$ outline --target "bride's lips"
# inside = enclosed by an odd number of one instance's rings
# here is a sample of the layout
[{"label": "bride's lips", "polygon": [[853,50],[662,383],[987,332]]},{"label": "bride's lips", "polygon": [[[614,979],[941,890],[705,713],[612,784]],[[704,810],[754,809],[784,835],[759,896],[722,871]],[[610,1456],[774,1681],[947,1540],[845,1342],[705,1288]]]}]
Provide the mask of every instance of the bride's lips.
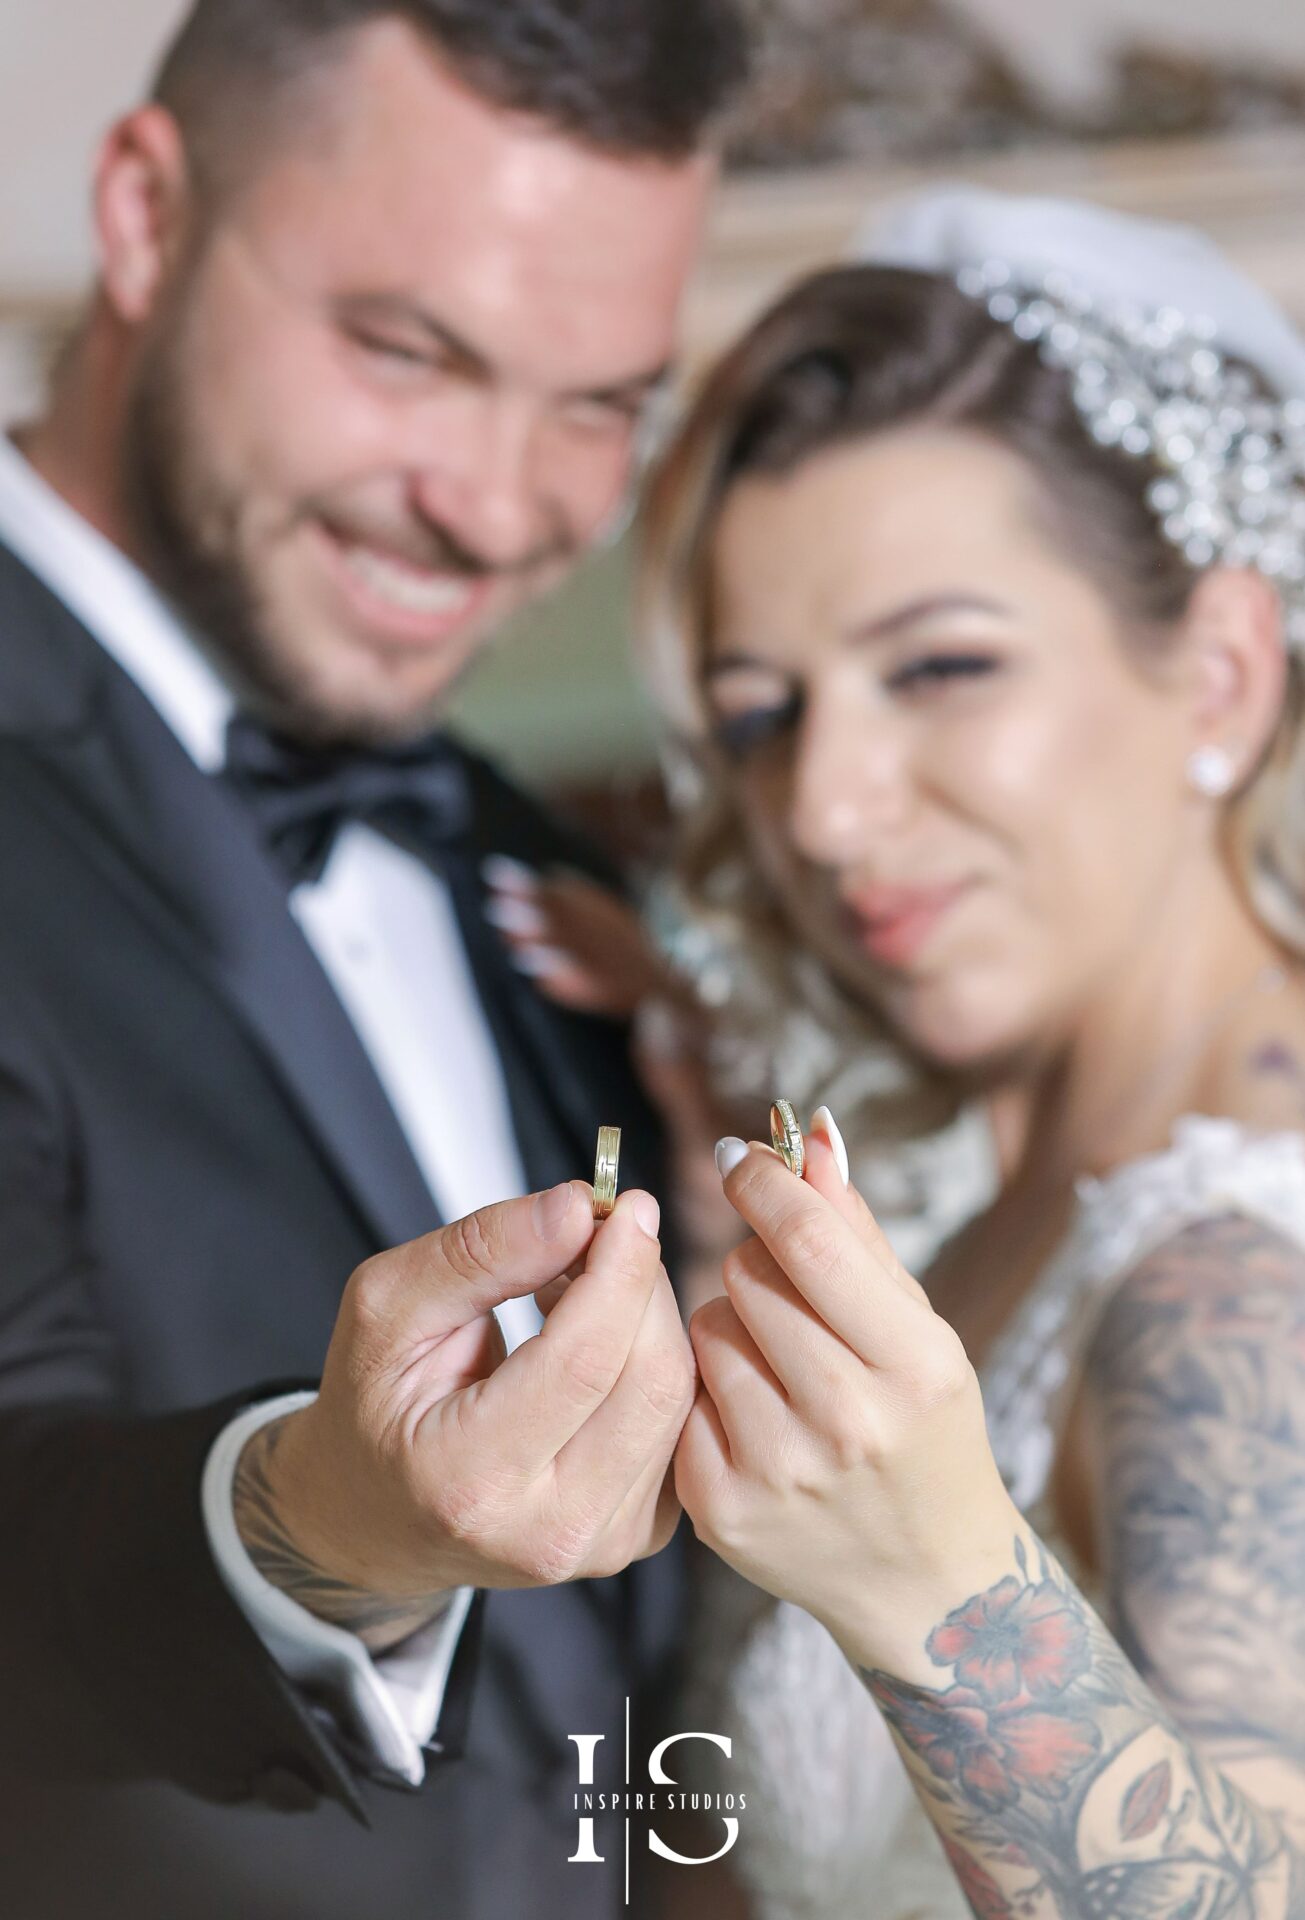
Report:
[{"label": "bride's lips", "polygon": [[875,887],[844,895],[844,903],[861,947],[879,964],[900,969],[909,966],[922,952],[941,921],[969,888],[968,882],[935,887]]},{"label": "bride's lips", "polygon": [[484,610],[497,584],[491,576],[476,577],[424,568],[384,548],[354,538],[323,523],[318,523],[319,542],[332,580],[358,620],[379,639],[393,644],[423,646],[438,644],[475,622]]}]

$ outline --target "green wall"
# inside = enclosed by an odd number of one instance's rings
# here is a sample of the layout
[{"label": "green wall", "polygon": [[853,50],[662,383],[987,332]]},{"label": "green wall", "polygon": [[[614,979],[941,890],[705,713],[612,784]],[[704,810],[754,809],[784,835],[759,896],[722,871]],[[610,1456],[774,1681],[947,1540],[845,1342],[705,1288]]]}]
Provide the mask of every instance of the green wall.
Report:
[{"label": "green wall", "polygon": [[649,704],[630,663],[629,550],[627,543],[593,560],[546,605],[529,611],[504,632],[468,678],[455,703],[454,715],[464,733],[484,745],[505,767],[531,783],[600,782],[609,774],[638,775],[655,762]]}]

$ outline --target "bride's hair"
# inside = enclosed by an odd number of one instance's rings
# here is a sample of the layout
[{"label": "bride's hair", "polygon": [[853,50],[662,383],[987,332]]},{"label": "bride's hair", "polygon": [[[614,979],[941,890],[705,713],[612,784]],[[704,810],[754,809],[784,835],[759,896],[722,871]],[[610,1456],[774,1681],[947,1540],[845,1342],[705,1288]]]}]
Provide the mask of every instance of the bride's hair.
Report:
[{"label": "bride's hair", "polygon": [[[712,745],[701,693],[710,551],[723,501],[734,484],[748,474],[784,475],[818,453],[903,425],[928,422],[984,433],[1021,456],[1039,478],[1037,496],[1050,531],[1118,610],[1125,643],[1143,666],[1170,647],[1200,573],[1162,533],[1146,493],[1161,471],[1153,461],[1097,444],[1083,424],[1068,376],[945,277],[881,265],[823,271],[792,290],[717,364],[650,480],[643,523],[638,602],[641,642],[672,726],[671,773],[685,801],[676,873],[686,901],[734,969],[739,1024],[759,1024],[780,1056],[796,1024],[804,1037],[790,1048],[785,1084],[802,1097],[802,1063],[825,1088],[853,1058],[863,1064],[838,1097],[882,1138],[931,1132],[955,1112],[964,1091],[951,1079],[900,1057],[867,1007],[853,1003],[806,951],[748,854],[728,764]],[[1300,662],[1292,656],[1282,720],[1254,778],[1227,811],[1228,856],[1254,911],[1285,945],[1305,953],[1305,703]],[[757,1057],[739,1077],[760,1082],[772,1064]]]}]

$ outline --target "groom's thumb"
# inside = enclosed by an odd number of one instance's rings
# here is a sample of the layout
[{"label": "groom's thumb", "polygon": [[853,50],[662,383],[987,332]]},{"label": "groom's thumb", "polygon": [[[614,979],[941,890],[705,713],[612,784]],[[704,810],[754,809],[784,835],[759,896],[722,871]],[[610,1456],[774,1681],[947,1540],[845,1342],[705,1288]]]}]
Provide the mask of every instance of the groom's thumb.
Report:
[{"label": "groom's thumb", "polygon": [[576,1180],[540,1194],[487,1207],[409,1244],[375,1257],[358,1270],[351,1284],[358,1316],[367,1322],[370,1335],[385,1344],[440,1338],[482,1317],[506,1301],[533,1294],[567,1272],[584,1253],[595,1233],[590,1187]]}]

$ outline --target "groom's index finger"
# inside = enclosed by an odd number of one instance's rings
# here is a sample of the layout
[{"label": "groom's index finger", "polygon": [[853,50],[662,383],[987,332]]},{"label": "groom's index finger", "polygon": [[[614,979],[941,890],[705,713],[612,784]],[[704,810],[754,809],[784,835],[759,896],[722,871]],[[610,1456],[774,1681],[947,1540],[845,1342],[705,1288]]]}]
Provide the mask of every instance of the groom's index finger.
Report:
[{"label": "groom's index finger", "polygon": [[659,1210],[653,1196],[634,1190],[621,1195],[610,1218],[594,1233],[583,1270],[560,1292],[538,1336],[517,1349],[477,1391],[475,1419],[494,1433],[497,1460],[525,1471],[543,1469],[571,1441],[609,1397],[622,1374],[663,1270],[658,1238]]},{"label": "groom's index finger", "polygon": [[373,1257],[358,1270],[352,1292],[365,1292],[368,1322],[394,1340],[441,1336],[469,1324],[505,1302],[535,1293],[581,1260],[596,1236],[589,1188],[575,1180],[547,1192],[490,1205],[410,1243]]},{"label": "groom's index finger", "polygon": [[725,1194],[806,1300],[832,1330],[868,1362],[877,1365],[893,1364],[904,1340],[918,1340],[920,1305],[903,1290],[895,1276],[896,1261],[882,1231],[867,1210],[863,1227],[852,1226],[812,1185],[795,1177],[775,1152],[754,1142],[746,1155],[724,1180]]}]

